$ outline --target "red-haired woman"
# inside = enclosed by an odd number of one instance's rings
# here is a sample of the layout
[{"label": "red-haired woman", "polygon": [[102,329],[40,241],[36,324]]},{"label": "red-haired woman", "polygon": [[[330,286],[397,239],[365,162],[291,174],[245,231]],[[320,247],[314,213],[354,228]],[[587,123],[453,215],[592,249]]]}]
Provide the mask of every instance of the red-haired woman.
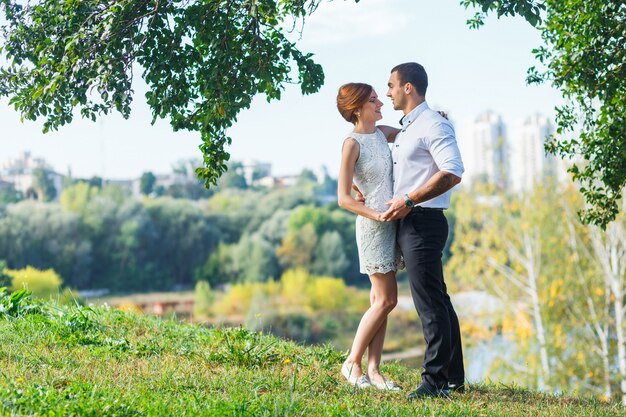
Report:
[{"label": "red-haired woman", "polygon": [[[388,209],[385,203],[393,198],[392,171],[392,161],[388,141],[392,141],[398,130],[387,126],[375,126],[382,117],[381,112],[382,103],[371,85],[359,83],[349,83],[340,87],[337,98],[337,107],[344,119],[355,126],[344,142],[338,184],[338,202],[340,206],[358,215],[356,222],[356,235],[361,273],[369,275],[371,283],[370,301],[371,305],[362,318],[355,336],[349,356],[342,366],[342,374],[350,384],[363,388],[373,386],[380,389],[398,391],[399,387],[382,376],[379,368],[387,324],[387,316],[397,304],[397,291],[396,272],[401,266],[401,255],[396,242],[396,222],[383,222],[380,215]],[[351,196],[352,183],[356,185],[365,198],[364,204]],[[362,371],[361,362],[366,348],[368,352],[367,372]]]}]

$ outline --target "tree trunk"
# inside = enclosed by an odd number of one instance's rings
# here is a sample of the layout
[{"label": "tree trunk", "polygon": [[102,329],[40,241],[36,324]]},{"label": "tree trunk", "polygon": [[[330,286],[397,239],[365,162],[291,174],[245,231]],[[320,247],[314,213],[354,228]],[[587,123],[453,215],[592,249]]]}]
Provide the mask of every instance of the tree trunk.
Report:
[{"label": "tree trunk", "polygon": [[[604,296],[604,301],[600,309],[596,307],[596,302],[592,296],[593,284],[589,283],[584,274],[581,268],[581,254],[593,263],[596,260],[585,244],[579,245],[579,240],[574,223],[579,221],[569,211],[566,206],[563,210],[567,213],[569,236],[569,245],[573,255],[576,268],[576,273],[582,288],[585,292],[587,311],[575,315],[579,321],[589,323],[591,327],[592,338],[597,340],[599,347],[595,347],[593,350],[598,353],[602,361],[603,377],[603,392],[606,399],[611,399],[613,395],[611,383],[612,369],[611,371],[610,332],[610,325],[607,319],[610,315],[611,297],[612,290],[607,280],[603,277],[599,277],[603,286]],[[597,314],[599,309],[602,313],[602,315]],[[593,278],[596,278],[595,273]]]},{"label": "tree trunk", "polygon": [[592,228],[590,234],[597,259],[605,275],[605,279],[613,294],[613,310],[615,321],[615,330],[617,346],[619,377],[622,404],[626,406],[626,349],[625,318],[626,310],[624,306],[626,263],[626,231],[623,225],[623,220],[619,218],[608,226],[606,232],[602,232],[597,228]]},{"label": "tree trunk", "polygon": [[542,377],[538,384],[538,389],[544,389],[549,388],[551,374],[548,353],[545,330],[543,323],[537,286],[537,280],[539,275],[540,265],[540,245],[538,231],[533,238],[526,233],[523,238],[524,242],[524,250],[526,255],[528,288],[531,299],[533,318],[535,324],[537,340],[539,344],[540,357],[542,373]]}]

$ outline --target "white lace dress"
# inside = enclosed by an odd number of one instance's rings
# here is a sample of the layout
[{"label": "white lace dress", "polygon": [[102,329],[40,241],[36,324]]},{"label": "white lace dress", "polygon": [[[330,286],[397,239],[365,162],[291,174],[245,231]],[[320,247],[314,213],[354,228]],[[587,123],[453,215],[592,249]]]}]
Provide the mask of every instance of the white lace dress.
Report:
[{"label": "white lace dress", "polygon": [[[378,128],[375,133],[363,134],[352,132],[347,137],[356,139],[360,146],[360,154],[355,167],[354,182],[364,195],[366,206],[380,212],[386,211],[388,207],[384,203],[393,198],[392,169],[392,163],[391,152],[383,133]],[[403,268],[400,250],[396,242],[396,222],[380,222],[357,215],[356,224],[356,235],[360,264],[360,272],[369,275],[376,273],[385,273]]]}]

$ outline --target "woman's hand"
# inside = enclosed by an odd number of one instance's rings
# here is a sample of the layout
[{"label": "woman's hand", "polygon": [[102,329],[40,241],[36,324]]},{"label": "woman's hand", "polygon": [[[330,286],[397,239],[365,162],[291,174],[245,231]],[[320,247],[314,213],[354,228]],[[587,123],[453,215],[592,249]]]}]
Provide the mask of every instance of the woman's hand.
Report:
[{"label": "woman's hand", "polygon": [[353,183],[352,186],[352,188],[355,192],[355,200],[360,203],[365,203],[365,198],[364,196],[357,186]]}]

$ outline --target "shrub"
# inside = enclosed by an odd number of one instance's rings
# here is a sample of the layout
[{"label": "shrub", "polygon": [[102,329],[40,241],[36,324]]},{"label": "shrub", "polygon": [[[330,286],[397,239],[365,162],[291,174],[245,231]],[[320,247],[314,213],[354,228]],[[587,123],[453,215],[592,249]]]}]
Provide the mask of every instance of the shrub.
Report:
[{"label": "shrub", "polygon": [[7,274],[6,273],[6,262],[1,260],[0,261],[0,288],[5,287],[10,287],[11,285],[11,277]]},{"label": "shrub", "polygon": [[260,283],[243,283],[233,285],[228,293],[223,296],[222,298],[215,302],[213,309],[214,313],[221,316],[239,315],[244,317],[248,312],[254,295],[259,293],[263,295],[267,295],[267,285]]},{"label": "shrub", "polygon": [[195,287],[195,300],[193,313],[194,317],[207,317],[211,315],[211,307],[213,303],[214,299],[214,295],[208,282],[206,281],[198,281]]},{"label": "shrub", "polygon": [[143,312],[142,308],[138,305],[134,303],[130,302],[122,302],[117,308],[122,311],[135,313],[136,314],[143,314]]},{"label": "shrub", "polygon": [[307,292],[310,298],[310,304],[313,309],[318,310],[335,310],[345,308],[348,297],[347,296],[346,285],[342,279],[329,277],[315,277],[308,286]]},{"label": "shrub", "polygon": [[5,273],[12,278],[11,290],[16,291],[25,287],[32,292],[34,297],[45,298],[56,297],[63,280],[53,269],[39,270],[28,265],[26,268],[18,270],[5,270]]},{"label": "shrub", "polygon": [[281,307],[282,307],[288,310],[293,309],[308,309],[310,302],[310,298],[307,289],[311,277],[305,269],[300,268],[296,269],[291,269],[284,272],[281,278]]}]

